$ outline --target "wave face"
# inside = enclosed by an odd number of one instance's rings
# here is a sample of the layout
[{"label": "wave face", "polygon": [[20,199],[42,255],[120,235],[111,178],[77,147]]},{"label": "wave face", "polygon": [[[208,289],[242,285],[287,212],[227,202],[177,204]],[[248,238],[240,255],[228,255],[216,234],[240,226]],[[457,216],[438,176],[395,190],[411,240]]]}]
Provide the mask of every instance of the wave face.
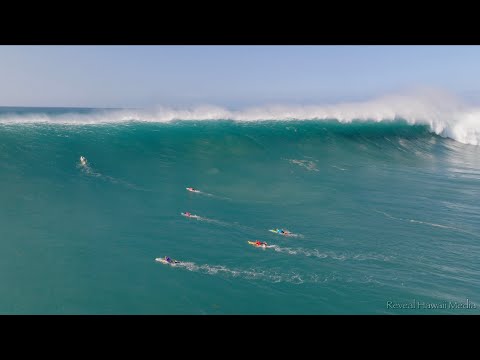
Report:
[{"label": "wave face", "polygon": [[[443,100],[444,112],[423,103],[406,107],[395,105],[408,100],[397,97],[361,106],[252,109],[243,111],[211,110],[140,112],[121,110],[3,108],[0,115],[0,305],[1,313],[240,314],[478,313],[480,304],[478,259],[480,255],[480,148],[476,144],[475,114],[460,111],[463,107]],[[387,302],[410,302],[414,299],[428,303],[477,303],[477,309],[463,308],[401,310],[387,307]],[[182,262],[183,266],[167,266],[153,260],[167,255]],[[255,248],[246,242],[257,239],[269,243],[267,249]],[[285,228],[297,236],[281,236],[268,229]],[[197,216],[192,219],[179,214],[187,211]],[[186,187],[196,187],[198,193],[186,191]]]}]

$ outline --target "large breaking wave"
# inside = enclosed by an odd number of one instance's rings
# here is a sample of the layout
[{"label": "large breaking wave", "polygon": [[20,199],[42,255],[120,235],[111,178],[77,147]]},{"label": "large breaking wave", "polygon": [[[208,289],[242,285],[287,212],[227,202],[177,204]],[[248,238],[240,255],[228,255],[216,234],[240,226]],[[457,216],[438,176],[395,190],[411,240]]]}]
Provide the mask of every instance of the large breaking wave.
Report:
[{"label": "large breaking wave", "polygon": [[392,122],[402,120],[411,125],[424,125],[433,133],[465,144],[480,145],[480,107],[469,106],[457,98],[447,93],[434,90],[422,90],[414,93],[385,96],[370,101],[343,103],[332,105],[274,105],[234,110],[216,106],[206,105],[183,109],[168,107],[158,107],[154,109],[98,110],[90,112],[65,112],[56,115],[39,112],[20,114],[13,111],[0,113],[0,124],[12,124],[45,123],[71,125],[80,125],[131,122],[170,122],[174,121],[227,120],[246,122],[266,121],[313,120],[335,120],[340,123],[365,122]]}]

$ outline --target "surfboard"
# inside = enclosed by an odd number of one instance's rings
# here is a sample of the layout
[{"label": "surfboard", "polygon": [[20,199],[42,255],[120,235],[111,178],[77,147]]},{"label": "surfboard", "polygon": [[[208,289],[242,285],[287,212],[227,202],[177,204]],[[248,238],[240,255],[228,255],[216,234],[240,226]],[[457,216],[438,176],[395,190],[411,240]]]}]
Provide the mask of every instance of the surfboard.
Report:
[{"label": "surfboard", "polygon": [[201,191],[188,187],[186,189],[191,192],[198,193]]},{"label": "surfboard", "polygon": [[155,261],[165,264],[170,265],[174,265],[180,263],[180,261],[176,260],[174,260],[172,259],[173,262],[170,263],[168,262],[163,258],[156,258]]}]

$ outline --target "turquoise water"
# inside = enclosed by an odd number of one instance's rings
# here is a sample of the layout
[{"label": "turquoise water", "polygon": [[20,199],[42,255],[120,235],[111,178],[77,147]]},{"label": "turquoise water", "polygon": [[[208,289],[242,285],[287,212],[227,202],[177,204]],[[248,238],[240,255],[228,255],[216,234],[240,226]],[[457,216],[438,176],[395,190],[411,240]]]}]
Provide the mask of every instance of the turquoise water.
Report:
[{"label": "turquoise water", "polygon": [[[480,148],[432,134],[426,126],[395,122],[284,121],[239,122],[231,121],[177,121],[165,122],[59,123],[34,121],[0,123],[0,314],[423,314],[480,313],[480,190]],[[155,262],[155,258],[167,255],[183,262],[176,267]],[[299,236],[285,237],[267,231],[276,227],[286,228]],[[266,240],[273,248],[261,249],[248,245],[247,240]],[[414,309],[397,309],[392,304],[416,304]],[[200,216],[198,220],[179,215],[184,210]],[[17,118],[39,110],[15,110]],[[190,185],[202,191],[198,194],[185,191]],[[79,156],[87,157],[88,166],[80,166]],[[12,109],[4,110],[3,119],[11,118]],[[431,309],[432,304],[449,308]],[[453,308],[455,301],[465,308]]]}]

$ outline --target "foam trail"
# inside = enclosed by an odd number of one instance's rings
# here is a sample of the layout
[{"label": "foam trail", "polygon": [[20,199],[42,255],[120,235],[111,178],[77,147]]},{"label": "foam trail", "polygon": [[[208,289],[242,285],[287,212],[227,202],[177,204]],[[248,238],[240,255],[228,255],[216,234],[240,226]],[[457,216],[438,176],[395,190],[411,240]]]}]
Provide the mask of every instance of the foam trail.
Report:
[{"label": "foam trail", "polygon": [[78,167],[86,174],[93,177],[97,177],[115,184],[120,184],[124,186],[129,187],[136,190],[145,191],[149,191],[136,186],[132,184],[127,182],[110,176],[104,175],[100,173],[95,171],[90,167],[88,162],[83,163],[81,162],[76,166]]},{"label": "foam trail", "polygon": [[197,194],[198,194],[206,196],[213,197],[219,199],[231,200],[230,198],[226,197],[219,196],[214,194],[208,193],[197,189],[197,191],[196,192],[192,192],[190,193]]},{"label": "foam trail", "polygon": [[270,245],[275,251],[292,255],[303,255],[309,257],[316,257],[321,259],[330,258],[337,260],[343,261],[348,260],[356,260],[361,261],[368,260],[389,261],[393,258],[391,256],[387,256],[380,254],[358,254],[354,255],[342,254],[337,254],[333,252],[321,252],[317,249],[291,248],[285,247],[281,247],[277,245]]},{"label": "foam trail", "polygon": [[[275,234],[280,235],[285,237],[289,237],[304,238],[304,235],[290,232],[287,234],[280,234],[275,232]],[[285,228],[284,230],[286,230]]]},{"label": "foam trail", "polygon": [[295,271],[287,272],[281,272],[273,270],[267,270],[251,268],[249,269],[241,269],[237,268],[233,269],[222,265],[210,265],[208,264],[198,265],[193,262],[181,262],[168,265],[175,268],[182,268],[189,271],[214,276],[222,276],[243,279],[264,281],[274,283],[290,283],[295,285],[299,285],[305,283],[324,283],[334,281],[354,282],[363,283],[378,282],[371,276],[360,275],[354,278],[353,277],[343,278],[334,272],[328,274],[306,273],[300,273]]},{"label": "foam trail", "polygon": [[200,216],[198,215],[193,215],[189,216],[184,216],[186,217],[195,219],[199,221],[203,221],[217,224],[223,226],[231,226],[231,223],[226,222],[218,220]]},{"label": "foam trail", "polygon": [[376,210],[374,208],[374,211],[384,214],[385,216],[390,218],[396,220],[407,222],[416,223],[440,228],[453,230],[471,235],[476,237],[480,237],[480,235],[475,234],[455,227],[438,224],[434,223],[426,222],[421,221],[412,219],[407,219],[396,217],[393,216],[385,212]]},{"label": "foam trail", "polygon": [[211,197],[218,199],[227,200],[232,200],[231,198],[217,195],[209,193],[204,192],[200,192],[200,194]]},{"label": "foam trail", "polygon": [[224,196],[217,195],[208,193],[202,193],[206,195],[206,196],[210,196],[216,199],[227,200],[232,200],[231,198]]},{"label": "foam trail", "polygon": [[259,231],[259,230],[252,227],[240,224],[236,222],[228,222],[210,218],[204,217],[198,215],[194,215],[186,218],[193,218],[199,221],[203,221],[216,224],[221,226],[228,227],[233,227],[244,230],[245,231]]},{"label": "foam trail", "polygon": [[290,106],[282,105],[266,106],[233,111],[221,107],[204,105],[190,109],[180,109],[160,107],[154,110],[102,110],[88,114],[73,113],[60,115],[34,114],[27,115],[3,114],[0,118],[0,124],[21,124],[44,123],[72,125],[92,125],[129,122],[133,121],[144,122],[170,122],[176,120],[232,120],[237,121],[310,120],[336,120],[342,123],[350,123],[354,121],[371,121],[378,122],[402,119],[411,125],[427,125],[430,131],[443,137],[447,137],[466,144],[480,145],[480,108],[468,106],[458,99],[448,93],[432,89],[421,89],[410,92],[381,97],[373,100],[353,103],[342,103],[335,105]]},{"label": "foam trail", "polygon": [[168,264],[172,267],[181,268],[194,272],[197,272],[209,275],[219,275],[227,277],[239,278],[253,280],[258,280],[276,283],[285,282],[295,284],[325,282],[336,278],[331,275],[305,274],[301,274],[293,271],[289,273],[283,273],[272,270],[270,271],[252,268],[250,269],[234,269],[221,265],[210,265],[208,264],[198,265],[193,262],[180,262],[175,264]]},{"label": "foam trail", "polygon": [[449,229],[459,230],[461,230],[453,227],[438,224],[425,222],[415,220],[411,219],[410,222],[418,223],[428,225],[435,227],[437,227]]},{"label": "foam trail", "polygon": [[290,163],[298,165],[305,168],[310,171],[319,171],[314,161],[318,162],[318,160],[314,160],[313,162],[312,160],[308,160],[290,159],[283,159],[289,161]]},{"label": "foam trail", "polygon": [[94,171],[91,168],[88,164],[89,163],[84,163],[80,162],[77,166],[79,168],[88,175],[96,177],[100,177],[102,176],[101,174]]}]

